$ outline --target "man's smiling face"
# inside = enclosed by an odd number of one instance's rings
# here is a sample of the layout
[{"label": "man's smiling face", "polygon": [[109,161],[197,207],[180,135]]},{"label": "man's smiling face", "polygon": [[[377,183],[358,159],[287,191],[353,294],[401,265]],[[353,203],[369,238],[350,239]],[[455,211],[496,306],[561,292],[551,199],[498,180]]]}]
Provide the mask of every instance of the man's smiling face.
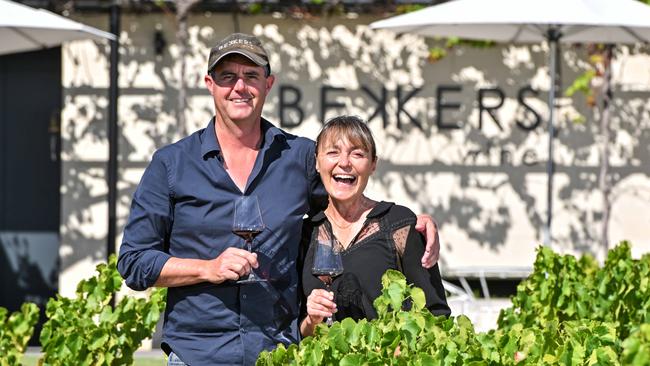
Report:
[{"label": "man's smiling face", "polygon": [[229,120],[237,123],[241,121],[253,121],[260,118],[266,97],[272,86],[274,80],[273,76],[266,76],[264,67],[258,66],[246,57],[239,55],[229,55],[218,63],[206,79],[206,84],[213,97],[218,117],[224,120]]}]

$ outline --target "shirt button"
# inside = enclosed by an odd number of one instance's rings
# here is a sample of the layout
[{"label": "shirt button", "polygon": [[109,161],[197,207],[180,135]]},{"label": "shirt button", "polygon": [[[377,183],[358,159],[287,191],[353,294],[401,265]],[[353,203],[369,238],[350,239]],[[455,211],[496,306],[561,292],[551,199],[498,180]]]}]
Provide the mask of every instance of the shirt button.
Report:
[{"label": "shirt button", "polygon": [[246,293],[245,295],[244,293],[242,296],[242,300],[243,298],[245,300],[247,297]]}]

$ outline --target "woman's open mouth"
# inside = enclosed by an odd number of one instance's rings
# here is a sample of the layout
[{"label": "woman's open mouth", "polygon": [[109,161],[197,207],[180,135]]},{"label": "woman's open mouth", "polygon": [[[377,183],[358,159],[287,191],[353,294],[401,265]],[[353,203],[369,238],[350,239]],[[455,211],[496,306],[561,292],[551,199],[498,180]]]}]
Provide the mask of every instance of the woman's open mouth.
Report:
[{"label": "woman's open mouth", "polygon": [[338,183],[349,185],[351,185],[355,183],[357,179],[357,177],[352,175],[342,174],[337,174],[332,176],[333,179]]}]

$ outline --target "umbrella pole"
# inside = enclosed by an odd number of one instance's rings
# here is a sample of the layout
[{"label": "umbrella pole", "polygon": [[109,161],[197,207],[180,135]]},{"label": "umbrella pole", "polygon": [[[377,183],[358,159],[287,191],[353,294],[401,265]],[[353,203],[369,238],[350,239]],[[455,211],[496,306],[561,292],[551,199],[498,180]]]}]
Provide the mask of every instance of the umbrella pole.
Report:
[{"label": "umbrella pole", "polygon": [[118,97],[119,93],[118,86],[119,46],[120,20],[121,15],[119,2],[115,1],[110,8],[110,27],[111,31],[117,38],[111,41],[110,54],[110,75],[108,117],[108,135],[109,155],[107,171],[108,199],[108,223],[107,244],[106,248],[107,252],[107,259],[116,252],[116,218],[118,167],[118,118],[117,114],[118,110]]},{"label": "umbrella pole", "polygon": [[548,148],[547,171],[548,182],[547,185],[547,216],[546,225],[544,229],[544,246],[550,246],[552,241],[551,222],[552,224],[552,205],[554,164],[553,157],[553,141],[555,134],[555,129],[554,125],[555,119],[555,97],[557,80],[557,64],[558,42],[561,35],[558,29],[552,27],[547,32],[547,38],[549,45],[549,69],[550,85],[548,97],[549,117],[549,131]]}]

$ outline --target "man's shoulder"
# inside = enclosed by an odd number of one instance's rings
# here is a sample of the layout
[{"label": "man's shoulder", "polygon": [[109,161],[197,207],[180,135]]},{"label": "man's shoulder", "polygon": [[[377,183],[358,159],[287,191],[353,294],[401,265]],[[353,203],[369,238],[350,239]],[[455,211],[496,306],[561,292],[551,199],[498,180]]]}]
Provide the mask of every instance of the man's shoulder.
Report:
[{"label": "man's shoulder", "polygon": [[312,147],[316,144],[314,141],[306,137],[299,136],[288,132],[278,127],[272,127],[277,135],[281,136],[291,145],[299,146]]},{"label": "man's shoulder", "polygon": [[291,134],[286,134],[288,135],[287,140],[290,146],[309,151],[311,153],[313,153],[315,146],[315,142],[308,138]]},{"label": "man's shoulder", "polygon": [[201,146],[201,137],[205,130],[205,127],[189,135],[184,137],[177,141],[163,146],[157,149],[153,156],[163,157],[167,158],[178,155],[179,153],[192,151],[193,150],[200,150]]},{"label": "man's shoulder", "polygon": [[283,141],[290,150],[302,155],[307,154],[305,155],[311,156],[314,154],[315,148],[315,142],[311,139],[293,134],[286,131],[278,127],[272,126],[273,132],[275,139]]}]

